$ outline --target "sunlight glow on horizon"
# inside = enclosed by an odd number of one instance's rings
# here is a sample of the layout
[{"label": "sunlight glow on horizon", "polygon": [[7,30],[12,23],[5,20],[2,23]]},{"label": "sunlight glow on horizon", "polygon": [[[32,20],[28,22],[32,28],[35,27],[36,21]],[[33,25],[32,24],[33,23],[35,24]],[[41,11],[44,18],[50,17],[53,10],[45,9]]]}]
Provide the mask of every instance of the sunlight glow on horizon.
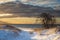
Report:
[{"label": "sunlight glow on horizon", "polygon": [[0,0],[0,4],[1,3],[12,1],[16,1],[14,0]]},{"label": "sunlight glow on horizon", "polygon": [[7,16],[12,16],[14,14],[0,14],[0,17]]}]

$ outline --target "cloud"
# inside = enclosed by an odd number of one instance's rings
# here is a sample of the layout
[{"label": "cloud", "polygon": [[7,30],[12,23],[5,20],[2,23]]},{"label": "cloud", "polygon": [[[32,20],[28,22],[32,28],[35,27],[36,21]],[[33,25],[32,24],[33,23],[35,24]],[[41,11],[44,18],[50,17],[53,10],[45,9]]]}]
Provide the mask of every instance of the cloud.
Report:
[{"label": "cloud", "polygon": [[[36,5],[50,5],[54,4],[54,5],[58,3],[59,5],[60,1],[58,0],[18,0],[21,1],[23,3]],[[0,2],[4,2],[13,1],[17,1],[15,0],[0,0]]]},{"label": "cloud", "polygon": [[24,3],[28,2],[28,0],[21,0],[21,2],[25,2]]},{"label": "cloud", "polygon": [[10,0],[0,0],[1,1],[12,1]]},{"label": "cloud", "polygon": [[34,5],[42,6],[47,7],[51,7],[55,9],[60,10],[60,0],[20,0],[22,3]]},{"label": "cloud", "polygon": [[0,0],[0,3],[12,1],[16,1],[14,0]]},{"label": "cloud", "polygon": [[58,5],[59,3],[60,5],[60,1],[58,0],[19,0],[22,2],[28,4],[36,5],[43,6],[48,6],[53,7]]},{"label": "cloud", "polygon": [[[40,6],[51,7],[55,7],[56,5],[56,7],[60,6],[60,0],[18,0],[25,4],[37,5]],[[17,1],[15,0],[0,0],[0,4],[2,2],[14,1]]]},{"label": "cloud", "polygon": [[57,1],[58,0],[19,0],[26,3],[30,2],[28,3],[39,3],[44,4],[53,3]]},{"label": "cloud", "polygon": [[13,14],[0,14],[0,17],[7,16],[13,16]]}]

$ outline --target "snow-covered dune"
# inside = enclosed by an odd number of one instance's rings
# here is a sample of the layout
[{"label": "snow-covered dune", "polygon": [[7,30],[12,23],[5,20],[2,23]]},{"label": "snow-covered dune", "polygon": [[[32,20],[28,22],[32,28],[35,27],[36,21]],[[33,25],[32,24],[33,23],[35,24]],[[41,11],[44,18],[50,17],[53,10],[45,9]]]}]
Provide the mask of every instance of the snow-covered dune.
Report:
[{"label": "snow-covered dune", "polygon": [[10,31],[0,30],[0,40],[31,40],[31,37],[29,33],[24,31],[16,33],[12,31]]},{"label": "snow-covered dune", "polygon": [[[60,32],[58,32],[54,34],[48,34],[50,35],[46,34],[40,34],[42,35],[35,33],[37,32],[30,32],[23,30],[16,32],[15,32],[11,30],[0,30],[0,40],[60,40]],[[27,30],[28,30],[28,29],[27,28]]]},{"label": "snow-covered dune", "polygon": [[[59,31],[58,32],[55,32],[56,28],[51,28],[51,29],[44,29],[44,30],[42,30],[40,29],[39,33],[36,32],[36,31],[34,31],[34,29],[31,29],[31,28],[17,28],[12,26],[8,26],[7,28],[5,25],[1,27],[0,27],[0,40],[60,40],[60,32]],[[16,31],[16,29],[19,29]],[[39,34],[39,33],[41,33]],[[14,31],[15,30],[15,31]],[[19,30],[20,30],[20,31]],[[41,31],[41,32],[40,32]]]}]

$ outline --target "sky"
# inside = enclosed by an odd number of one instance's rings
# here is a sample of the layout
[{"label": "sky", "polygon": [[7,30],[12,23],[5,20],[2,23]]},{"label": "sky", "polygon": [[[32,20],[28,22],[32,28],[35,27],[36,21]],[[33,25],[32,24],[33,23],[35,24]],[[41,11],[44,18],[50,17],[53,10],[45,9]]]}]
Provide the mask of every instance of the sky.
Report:
[{"label": "sky", "polygon": [[60,7],[60,0],[21,0],[21,2],[28,4],[41,6],[48,7],[53,7],[59,9]]},{"label": "sky", "polygon": [[[59,9],[60,5],[60,0],[18,0],[25,4],[35,5],[47,7],[55,7]],[[5,2],[12,1],[16,1],[14,0],[0,0],[0,2]]]}]

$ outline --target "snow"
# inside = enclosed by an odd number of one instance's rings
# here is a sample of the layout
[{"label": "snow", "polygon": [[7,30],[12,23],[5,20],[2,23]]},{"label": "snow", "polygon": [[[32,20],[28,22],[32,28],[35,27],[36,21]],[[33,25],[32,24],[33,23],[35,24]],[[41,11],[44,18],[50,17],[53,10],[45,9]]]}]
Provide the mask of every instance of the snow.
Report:
[{"label": "snow", "polygon": [[[29,32],[24,30],[16,32],[14,32],[10,30],[6,31],[8,30],[0,30],[0,40],[56,40],[60,40],[60,32],[58,32],[55,34],[49,34],[51,35],[43,34],[42,35],[35,33],[37,32],[33,32],[32,34]],[[42,33],[46,32],[45,29]],[[28,29],[27,28],[27,30],[28,30]],[[58,38],[59,39],[57,39],[57,38]]]},{"label": "snow", "polygon": [[20,34],[20,32],[16,33],[12,31],[10,31],[0,30],[0,40],[31,40],[30,36],[31,38],[30,34],[24,31],[23,30]]}]

